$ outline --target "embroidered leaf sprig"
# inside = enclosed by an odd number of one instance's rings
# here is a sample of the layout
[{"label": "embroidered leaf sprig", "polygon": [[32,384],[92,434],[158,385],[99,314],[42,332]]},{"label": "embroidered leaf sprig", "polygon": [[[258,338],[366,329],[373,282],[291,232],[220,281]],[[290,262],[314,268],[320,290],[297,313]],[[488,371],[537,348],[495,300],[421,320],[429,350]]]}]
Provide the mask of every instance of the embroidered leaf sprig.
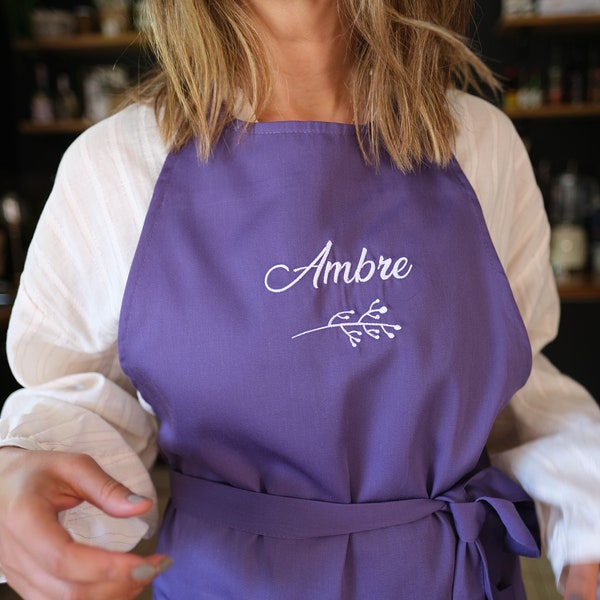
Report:
[{"label": "embroidered leaf sprig", "polygon": [[369,310],[364,313],[357,319],[351,320],[357,312],[353,310],[341,311],[332,316],[326,325],[313,329],[302,332],[293,336],[292,340],[302,336],[324,330],[338,328],[346,335],[352,347],[356,348],[360,342],[364,339],[364,334],[376,340],[380,340],[383,333],[388,339],[395,339],[395,332],[402,330],[399,324],[384,323],[380,322],[382,316],[388,312],[388,308],[384,305],[378,306],[382,302],[378,299],[371,303]]}]

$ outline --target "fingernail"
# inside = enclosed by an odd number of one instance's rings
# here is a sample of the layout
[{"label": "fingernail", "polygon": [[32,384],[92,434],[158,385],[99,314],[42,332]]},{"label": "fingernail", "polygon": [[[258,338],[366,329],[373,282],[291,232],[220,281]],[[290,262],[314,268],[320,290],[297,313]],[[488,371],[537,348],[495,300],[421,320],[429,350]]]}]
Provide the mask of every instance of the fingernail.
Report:
[{"label": "fingernail", "polygon": [[130,494],[132,495],[128,496],[128,501],[133,504],[136,504],[149,499],[149,498],[135,494]]},{"label": "fingernail", "polygon": [[134,568],[131,573],[132,578],[137,581],[144,581],[152,579],[164,572],[172,566],[174,562],[172,558],[168,556],[166,556],[155,566],[148,564],[141,564]]},{"label": "fingernail", "polygon": [[149,564],[142,564],[135,567],[131,572],[131,578],[137,581],[142,581],[149,580],[155,577],[156,573],[156,568]]},{"label": "fingernail", "polygon": [[165,556],[158,564],[155,569],[156,574],[158,575],[164,572],[172,566],[174,562],[172,558],[168,556]]}]

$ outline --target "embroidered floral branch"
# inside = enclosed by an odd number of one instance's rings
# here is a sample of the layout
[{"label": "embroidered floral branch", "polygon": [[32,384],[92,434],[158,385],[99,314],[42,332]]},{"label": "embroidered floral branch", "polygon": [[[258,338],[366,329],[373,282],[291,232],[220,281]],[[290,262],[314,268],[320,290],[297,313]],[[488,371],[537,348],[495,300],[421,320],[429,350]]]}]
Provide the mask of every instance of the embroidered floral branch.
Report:
[{"label": "embroidered floral branch", "polygon": [[388,339],[395,339],[395,332],[401,330],[401,326],[397,324],[383,323],[379,322],[382,316],[388,312],[388,308],[385,306],[376,307],[381,302],[378,298],[370,306],[369,310],[356,320],[350,322],[351,317],[356,314],[354,310],[342,311],[337,313],[328,321],[327,325],[313,329],[294,335],[291,339],[295,339],[305,335],[329,329],[339,328],[348,338],[352,347],[356,347],[363,339],[363,333],[376,340],[380,340],[383,333]]}]

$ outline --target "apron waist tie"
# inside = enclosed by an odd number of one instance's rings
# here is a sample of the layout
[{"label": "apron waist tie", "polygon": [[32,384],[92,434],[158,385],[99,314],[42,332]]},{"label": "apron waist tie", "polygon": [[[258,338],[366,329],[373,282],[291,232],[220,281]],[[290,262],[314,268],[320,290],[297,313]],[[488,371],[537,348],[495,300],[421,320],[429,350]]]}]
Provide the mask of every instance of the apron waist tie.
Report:
[{"label": "apron waist tie", "polygon": [[466,499],[468,488],[481,487],[470,483],[490,478],[497,482],[499,471],[488,468],[479,472],[469,481],[434,499],[424,498],[362,503],[340,503],[281,496],[247,490],[177,472],[170,470],[171,499],[176,508],[203,520],[252,534],[285,539],[304,539],[348,534],[385,528],[414,522],[440,511],[449,512],[452,516],[458,538],[467,543],[474,543],[478,538],[489,510],[495,512],[506,529],[508,545],[513,552],[534,557],[539,553],[537,543],[514,504],[530,500],[525,493],[511,483],[510,494],[497,497],[481,492],[471,499]]},{"label": "apron waist tie", "polygon": [[447,507],[446,501],[414,499],[369,503],[338,503],[281,496],[251,491],[170,471],[171,500],[176,508],[209,522],[253,534],[285,539],[303,539],[341,535],[379,529],[414,522]]},{"label": "apron waist tie", "polygon": [[[364,503],[339,503],[280,496],[237,488],[229,485],[183,474],[170,470],[171,499],[175,508],[202,520],[221,526],[257,535],[283,539],[305,539],[349,534],[386,528],[414,522],[440,511],[451,514],[457,537],[467,545],[467,562],[482,561],[486,598],[496,600],[498,593],[490,578],[490,559],[479,536],[490,513],[496,513],[506,533],[504,543],[514,553],[532,557],[539,556],[538,544],[517,507],[531,502],[521,489],[493,468],[484,468],[466,482],[462,482],[443,495],[435,499],[423,498]],[[503,540],[495,540],[495,545],[500,544]]]}]

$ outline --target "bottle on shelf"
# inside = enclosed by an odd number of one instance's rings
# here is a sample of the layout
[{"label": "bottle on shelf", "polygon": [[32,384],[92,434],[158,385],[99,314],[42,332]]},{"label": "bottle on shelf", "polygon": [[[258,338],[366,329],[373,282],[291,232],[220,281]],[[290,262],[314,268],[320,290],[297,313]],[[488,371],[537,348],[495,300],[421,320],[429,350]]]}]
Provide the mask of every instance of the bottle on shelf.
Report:
[{"label": "bottle on shelf", "polygon": [[583,45],[566,46],[562,44],[552,44],[546,64],[528,52],[521,60],[522,67],[518,69],[512,64],[504,69],[505,86],[504,108],[508,110],[521,109],[536,109],[544,105],[552,107],[571,106],[575,109],[586,104],[600,104],[600,48],[595,42],[587,46]]},{"label": "bottle on shelf", "polygon": [[65,73],[58,74],[56,86],[57,92],[55,102],[55,114],[57,119],[74,119],[80,116],[80,104],[78,99],[71,87],[69,75]]},{"label": "bottle on shelf", "polygon": [[128,84],[128,72],[122,67],[111,65],[96,65],[88,70],[83,79],[83,92],[84,114],[85,119],[94,122],[104,119],[112,113],[118,105]]},{"label": "bottle on shelf", "polygon": [[4,225],[5,237],[4,278],[11,278],[11,283],[14,289],[18,287],[20,275],[24,264],[24,250],[22,236],[22,212],[21,201],[17,194],[10,192],[3,194],[0,200],[0,222]]},{"label": "bottle on shelf", "polygon": [[31,99],[31,118],[33,122],[40,123],[49,123],[54,121],[54,116],[53,103],[49,92],[48,81],[48,70],[45,64],[39,62],[35,67],[35,89]]},{"label": "bottle on shelf", "polygon": [[538,69],[530,68],[522,70],[519,80],[519,87],[517,93],[517,108],[528,110],[539,108],[543,103],[543,95],[541,79]]},{"label": "bottle on shelf", "polygon": [[149,18],[146,11],[146,0],[134,0],[132,8],[132,18],[134,29],[138,31],[147,31],[150,26],[149,22]]},{"label": "bottle on shelf", "polygon": [[600,185],[598,181],[594,179],[591,192],[591,200],[589,222],[590,265],[591,272],[595,275],[600,275]]},{"label": "bottle on shelf", "polygon": [[502,12],[504,16],[511,16],[525,14],[529,14],[533,13],[535,8],[535,4],[534,0],[502,0]]},{"label": "bottle on shelf", "polygon": [[551,237],[550,258],[557,278],[563,278],[571,274],[585,271],[588,259],[588,240],[586,228],[588,205],[587,191],[584,178],[579,176],[577,162],[569,161],[566,170],[557,177],[552,188],[550,204]]},{"label": "bottle on shelf", "polygon": [[107,36],[116,36],[130,30],[131,26],[130,4],[129,0],[94,0],[96,6],[98,11],[100,24],[100,29],[103,34]]},{"label": "bottle on shelf", "polygon": [[600,70],[599,47],[590,46],[588,53],[587,78],[587,101],[592,104],[600,104]]},{"label": "bottle on shelf", "polygon": [[548,214],[550,214],[551,209],[552,189],[552,169],[550,161],[546,158],[542,158],[537,165],[535,171],[537,183],[543,198],[545,207]]},{"label": "bottle on shelf", "polygon": [[551,58],[547,73],[547,86],[546,99],[548,104],[554,105],[562,103],[564,99],[564,71],[562,61],[562,54],[558,46],[556,46],[552,49]]},{"label": "bottle on shelf", "polygon": [[571,54],[568,72],[568,102],[575,105],[584,103],[586,97],[585,86],[585,53],[583,48],[575,46],[571,50]]},{"label": "bottle on shelf", "polygon": [[513,65],[509,65],[504,68],[504,72],[503,74],[505,82],[503,96],[503,106],[505,110],[515,110],[518,106],[518,90],[519,86],[518,73],[517,69]]},{"label": "bottle on shelf", "polygon": [[96,29],[96,16],[94,7],[86,5],[77,5],[73,10],[76,22],[76,30],[78,34],[83,35],[93,33]]},{"label": "bottle on shelf", "polygon": [[[3,287],[6,287],[7,280],[8,266],[8,237],[4,225],[0,220],[0,295],[1,295]],[[1,301],[0,305],[2,305]]]}]

